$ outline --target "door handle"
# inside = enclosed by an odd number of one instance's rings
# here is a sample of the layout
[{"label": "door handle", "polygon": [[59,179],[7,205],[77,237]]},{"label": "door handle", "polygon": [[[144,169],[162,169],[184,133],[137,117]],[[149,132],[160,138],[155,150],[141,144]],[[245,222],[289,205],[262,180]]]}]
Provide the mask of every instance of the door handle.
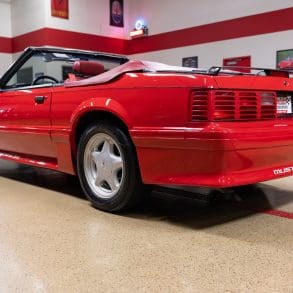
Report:
[{"label": "door handle", "polygon": [[46,98],[45,96],[36,96],[35,98],[35,102],[38,104],[43,104]]}]

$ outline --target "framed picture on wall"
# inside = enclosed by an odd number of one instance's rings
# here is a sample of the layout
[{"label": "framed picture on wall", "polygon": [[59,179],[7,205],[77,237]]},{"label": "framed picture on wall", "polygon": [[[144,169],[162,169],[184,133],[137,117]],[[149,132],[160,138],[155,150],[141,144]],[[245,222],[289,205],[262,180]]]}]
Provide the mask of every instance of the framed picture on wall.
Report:
[{"label": "framed picture on wall", "polygon": [[51,0],[51,14],[52,16],[61,18],[68,19],[69,17],[69,5],[68,1],[70,0]]},{"label": "framed picture on wall", "polygon": [[182,58],[182,66],[185,67],[197,68],[198,66],[198,56],[195,56],[191,57],[186,57]]},{"label": "framed picture on wall", "polygon": [[293,69],[293,49],[287,49],[285,50],[280,50],[276,52],[276,67],[279,69]]},{"label": "framed picture on wall", "polygon": [[234,57],[224,58],[223,61],[223,66],[225,66],[229,67],[229,69],[247,73],[250,72],[250,69],[246,67],[251,67],[251,56],[241,56],[239,57]]},{"label": "framed picture on wall", "polygon": [[110,25],[113,26],[120,27],[124,27],[124,5],[123,0],[110,0]]}]

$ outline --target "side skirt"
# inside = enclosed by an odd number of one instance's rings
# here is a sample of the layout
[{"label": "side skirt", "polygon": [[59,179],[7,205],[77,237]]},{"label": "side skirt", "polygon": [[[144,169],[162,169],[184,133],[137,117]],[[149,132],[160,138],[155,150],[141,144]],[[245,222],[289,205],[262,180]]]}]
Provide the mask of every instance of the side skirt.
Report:
[{"label": "side skirt", "polygon": [[0,150],[0,159],[8,160],[23,164],[39,167],[44,168],[55,170],[58,170],[58,166],[57,159],[44,157],[32,156],[25,155],[17,153],[13,153]]}]

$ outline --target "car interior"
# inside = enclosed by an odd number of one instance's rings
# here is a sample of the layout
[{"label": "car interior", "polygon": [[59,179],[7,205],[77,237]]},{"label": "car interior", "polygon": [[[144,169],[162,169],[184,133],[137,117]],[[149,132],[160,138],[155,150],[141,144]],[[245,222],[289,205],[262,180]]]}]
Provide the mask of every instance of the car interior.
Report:
[{"label": "car interior", "polygon": [[8,81],[5,86],[5,89],[36,86],[49,84],[50,85],[62,85],[67,78],[71,81],[79,80],[100,74],[120,65],[122,60],[118,58],[112,58],[79,53],[55,52],[34,52],[34,54],[27,60],[24,63]]}]

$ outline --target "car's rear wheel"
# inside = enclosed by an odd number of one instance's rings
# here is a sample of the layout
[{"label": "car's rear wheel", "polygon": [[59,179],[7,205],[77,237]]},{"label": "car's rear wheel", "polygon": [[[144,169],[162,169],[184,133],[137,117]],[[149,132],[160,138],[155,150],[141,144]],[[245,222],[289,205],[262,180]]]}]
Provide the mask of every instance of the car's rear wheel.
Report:
[{"label": "car's rear wheel", "polygon": [[85,194],[95,207],[107,211],[120,211],[132,207],[139,199],[144,191],[144,187],[141,181],[139,170],[137,164],[135,149],[127,134],[115,126],[105,122],[96,122],[85,130],[81,137],[78,145],[77,168],[80,181]]}]

